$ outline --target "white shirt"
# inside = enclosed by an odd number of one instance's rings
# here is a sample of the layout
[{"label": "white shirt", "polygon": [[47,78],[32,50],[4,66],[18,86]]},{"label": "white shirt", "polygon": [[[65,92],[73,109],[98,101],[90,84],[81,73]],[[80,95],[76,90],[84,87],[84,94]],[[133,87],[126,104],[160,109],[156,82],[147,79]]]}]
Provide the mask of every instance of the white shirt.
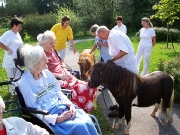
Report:
[{"label": "white shirt", "polygon": [[109,49],[109,54],[113,57],[117,55],[118,54],[120,50],[126,52],[127,54],[121,58],[118,59],[114,61],[116,64],[125,68],[126,68],[134,73],[138,74],[137,64],[134,53],[134,50],[131,42],[127,35],[120,31],[114,29],[113,28],[110,32],[108,39]]},{"label": "white shirt", "polygon": [[6,32],[0,37],[0,42],[6,46],[6,47],[10,48],[13,52],[13,54],[12,55],[8,55],[8,53],[6,50],[5,52],[3,60],[2,65],[4,68],[15,68],[15,65],[13,59],[17,57],[17,53],[16,52],[18,47],[19,47],[23,45],[23,42],[19,33],[15,33],[11,30],[10,30]]},{"label": "white shirt", "polygon": [[126,34],[127,33],[127,29],[125,25],[122,23],[123,24],[119,27],[118,25],[114,26],[114,29],[124,32]]},{"label": "white shirt", "polygon": [[140,33],[140,45],[141,45],[145,46],[143,45],[148,46],[152,46],[152,37],[156,36],[155,31],[153,28],[147,28],[149,29],[143,28],[141,28]]},{"label": "white shirt", "polygon": [[[27,107],[31,107],[49,111],[52,108],[57,104],[72,104],[72,102],[62,93],[61,88],[59,83],[52,73],[47,69],[46,69],[42,71],[42,76],[39,80],[35,80],[30,72],[30,70],[27,70],[22,76],[18,84],[19,89],[24,99],[25,103]],[[50,114],[45,116],[45,120],[49,123],[55,124],[58,114]]]}]

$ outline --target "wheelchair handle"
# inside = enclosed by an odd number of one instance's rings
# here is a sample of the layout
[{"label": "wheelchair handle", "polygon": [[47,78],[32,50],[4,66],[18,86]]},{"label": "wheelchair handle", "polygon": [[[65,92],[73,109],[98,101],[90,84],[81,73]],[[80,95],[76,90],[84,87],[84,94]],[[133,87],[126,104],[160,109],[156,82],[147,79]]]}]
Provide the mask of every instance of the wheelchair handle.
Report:
[{"label": "wheelchair handle", "polygon": [[0,86],[11,84],[11,81],[7,81],[5,82],[0,82]]},{"label": "wheelchair handle", "polygon": [[8,80],[10,81],[0,82],[0,86],[7,85],[9,84],[14,85],[12,84],[20,80],[21,76],[20,77],[13,79],[15,78],[10,78],[10,80]]}]

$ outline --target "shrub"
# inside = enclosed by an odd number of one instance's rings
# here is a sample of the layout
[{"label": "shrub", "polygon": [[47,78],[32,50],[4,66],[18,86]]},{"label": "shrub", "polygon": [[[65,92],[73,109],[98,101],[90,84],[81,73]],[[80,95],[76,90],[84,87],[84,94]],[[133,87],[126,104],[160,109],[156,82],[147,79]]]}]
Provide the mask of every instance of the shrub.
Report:
[{"label": "shrub", "polygon": [[25,33],[31,37],[33,37],[35,40],[36,38],[39,33],[42,33],[47,30],[50,30],[53,25],[56,24],[56,19],[57,21],[56,15],[52,13],[48,13],[50,14],[38,15],[40,14],[34,14],[36,15],[32,14],[28,15],[24,18],[23,19],[24,25],[23,23],[23,28],[21,32],[21,35],[23,39],[25,35]]},{"label": "shrub", "polygon": [[163,61],[165,60],[160,59],[160,62],[158,66],[160,71],[163,71],[172,76],[173,76],[174,80],[174,87],[175,99],[179,99],[178,100],[180,99],[180,65],[179,67],[180,63],[180,57],[175,57],[175,58],[167,62]]},{"label": "shrub", "polygon": [[61,18],[66,15],[68,15],[71,19],[70,27],[71,25],[73,32],[74,36],[75,35],[79,33],[79,32],[83,30],[82,19],[81,21],[80,17],[77,16],[74,12],[75,11],[69,10],[71,9],[59,7],[56,11],[57,12],[57,16],[58,22],[61,22]]},{"label": "shrub", "polygon": [[[156,34],[156,40],[159,41],[167,41],[167,28],[162,27],[158,28],[160,27],[154,27]],[[180,40],[180,31],[177,29],[169,29],[169,32],[170,36],[171,37],[173,42],[178,42],[176,41]],[[138,32],[137,31],[136,36],[139,36],[140,34],[140,32]],[[171,41],[170,37],[169,39],[169,41]]]}]

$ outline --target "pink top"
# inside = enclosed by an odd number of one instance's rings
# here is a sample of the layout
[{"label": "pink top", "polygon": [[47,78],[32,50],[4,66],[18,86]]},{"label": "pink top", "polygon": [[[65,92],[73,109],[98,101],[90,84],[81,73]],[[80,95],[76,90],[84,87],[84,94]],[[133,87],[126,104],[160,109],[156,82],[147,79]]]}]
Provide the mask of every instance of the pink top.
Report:
[{"label": "pink top", "polygon": [[46,55],[48,59],[48,64],[47,62],[48,68],[52,73],[62,74],[65,74],[62,68],[61,67],[60,61],[57,55],[56,54],[54,49],[53,48],[51,53],[47,52],[45,52]]}]

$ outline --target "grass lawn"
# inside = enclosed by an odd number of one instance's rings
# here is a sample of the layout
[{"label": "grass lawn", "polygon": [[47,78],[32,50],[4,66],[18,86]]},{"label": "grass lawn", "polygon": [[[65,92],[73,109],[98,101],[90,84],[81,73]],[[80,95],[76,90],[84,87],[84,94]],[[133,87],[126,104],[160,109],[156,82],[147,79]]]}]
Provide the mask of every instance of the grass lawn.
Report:
[{"label": "grass lawn", "polygon": [[[166,45],[166,43],[157,43],[153,50],[150,61],[150,65],[149,72],[153,71],[158,70],[158,67],[159,59],[163,59],[167,61],[173,58],[177,55],[180,55],[180,48],[179,46],[180,44],[174,44],[176,52],[176,53],[172,50],[174,49],[163,49]],[[113,135],[113,131],[110,126],[103,114],[102,108],[95,100],[94,105],[95,103],[95,109],[90,113],[96,116],[98,120],[101,127],[101,129],[103,133],[103,135]],[[94,44],[94,40],[89,40],[91,41],[87,41],[75,44],[78,51],[79,52],[86,48],[92,48],[93,44]],[[4,86],[0,88],[0,96],[2,96],[4,100],[8,100],[13,97],[11,97],[8,92],[8,87],[6,86]],[[133,44],[135,52],[137,51],[139,40],[137,37],[134,37],[134,33],[132,33],[129,35]],[[0,65],[0,82],[3,81],[7,80],[7,78],[5,70]],[[0,64],[2,64],[3,54],[4,56],[4,52],[1,48],[0,51]],[[38,42],[34,41],[29,40],[31,39],[26,39],[25,43],[31,42],[30,43],[30,44],[34,45]],[[97,58],[99,54],[98,50],[96,50],[95,53],[96,58]],[[86,36],[85,39],[88,38],[93,38],[93,36]],[[141,66],[140,70],[142,70],[142,64],[141,62]],[[13,115],[17,115],[14,113],[13,113],[9,115]],[[78,37],[77,37],[76,39],[83,39]],[[171,47],[171,45],[168,46]]]}]

